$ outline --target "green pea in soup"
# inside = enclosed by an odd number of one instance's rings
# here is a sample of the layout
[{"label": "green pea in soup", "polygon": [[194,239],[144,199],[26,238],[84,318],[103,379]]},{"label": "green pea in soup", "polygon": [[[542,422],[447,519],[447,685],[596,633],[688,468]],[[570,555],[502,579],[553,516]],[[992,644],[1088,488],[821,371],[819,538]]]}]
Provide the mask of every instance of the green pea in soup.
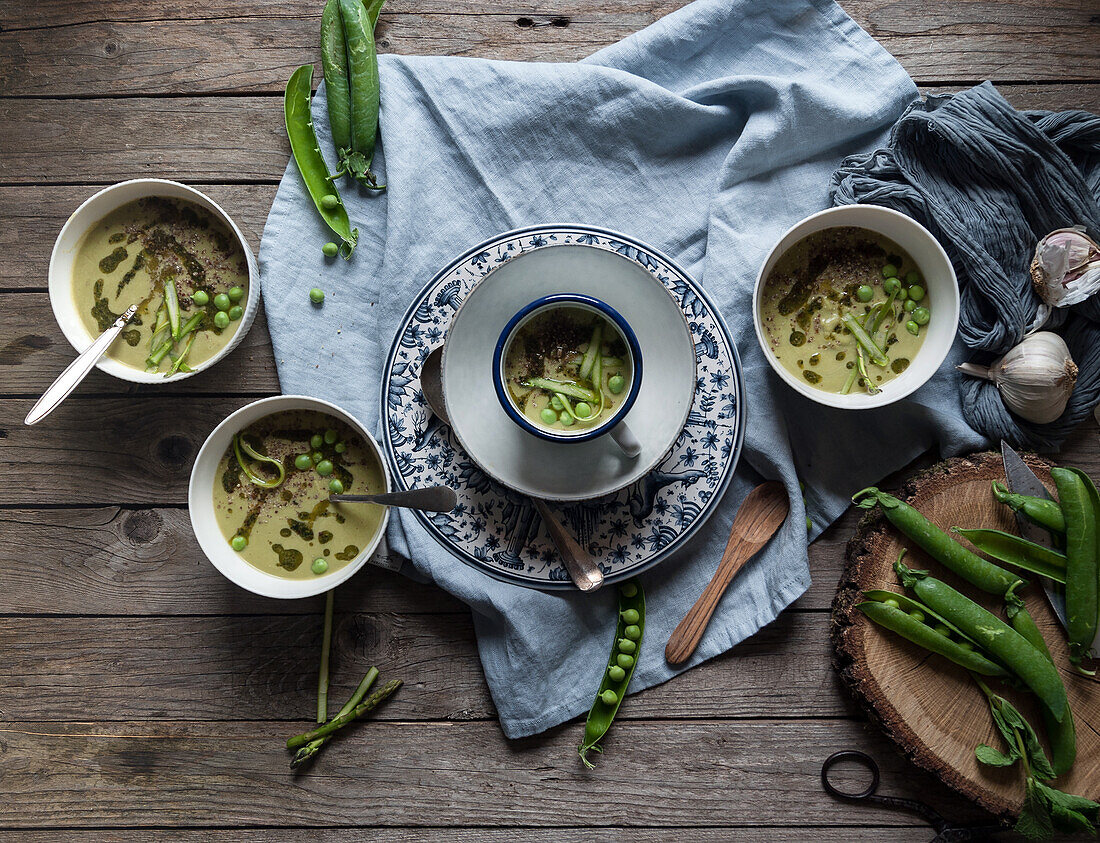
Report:
[{"label": "green pea in soup", "polygon": [[237,434],[218,466],[213,491],[216,518],[224,538],[247,562],[265,573],[289,579],[308,579],[343,568],[371,543],[378,531],[385,508],[372,503],[330,503],[330,493],[371,494],[384,492],[384,476],[373,449],[350,426],[335,417],[316,411],[284,411],[262,418]]},{"label": "green pea in soup", "polygon": [[225,347],[238,329],[248,289],[248,264],[240,242],[222,222],[196,203],[164,197],[151,197],[134,200],[109,213],[86,233],[78,245],[73,266],[73,298],[85,328],[93,337],[105,331],[131,305],[138,304],[136,316],[108,350],[106,355],[132,368],[170,375],[190,371],[193,366],[205,362]]},{"label": "green pea in soup", "polygon": [[625,341],[617,327],[603,316],[585,308],[564,306],[538,312],[517,330],[511,340],[505,357],[504,378],[513,405],[535,426],[557,433],[585,430],[604,423],[613,416],[630,391],[632,365]]},{"label": "green pea in soup", "polygon": [[789,373],[818,390],[846,394],[856,391],[873,394],[906,370],[922,346],[932,307],[921,273],[912,258],[896,243],[872,231],[855,227],[837,227],[816,232],[802,239],[784,253],[764,281],[759,312],[769,349]]}]

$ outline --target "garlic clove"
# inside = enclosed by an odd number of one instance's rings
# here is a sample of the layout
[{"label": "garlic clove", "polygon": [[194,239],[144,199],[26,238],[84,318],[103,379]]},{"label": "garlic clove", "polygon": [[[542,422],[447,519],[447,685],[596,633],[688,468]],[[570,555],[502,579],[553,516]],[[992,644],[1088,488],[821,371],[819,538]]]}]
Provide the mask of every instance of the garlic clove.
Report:
[{"label": "garlic clove", "polygon": [[1085,233],[1083,226],[1056,230],[1042,238],[1037,245],[1030,269],[1035,292],[1046,304],[1055,307],[1065,307],[1077,304],[1087,299],[1100,290],[1100,246]]},{"label": "garlic clove", "polygon": [[1057,334],[1040,331],[1029,336],[994,363],[987,367],[966,363],[957,367],[964,373],[992,381],[996,386],[1007,408],[1013,413],[1030,422],[1041,424],[1053,422],[1064,412],[1076,382],[1078,370],[1063,339]]}]

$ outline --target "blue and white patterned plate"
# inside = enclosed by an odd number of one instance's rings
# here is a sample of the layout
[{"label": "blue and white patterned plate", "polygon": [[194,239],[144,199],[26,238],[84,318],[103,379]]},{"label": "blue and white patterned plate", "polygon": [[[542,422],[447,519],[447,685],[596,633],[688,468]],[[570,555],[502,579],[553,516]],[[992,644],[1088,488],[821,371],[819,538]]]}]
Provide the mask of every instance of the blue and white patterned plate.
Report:
[{"label": "blue and white patterned plate", "polygon": [[574,588],[530,500],[493,481],[462,451],[450,430],[429,413],[417,380],[424,358],[442,342],[453,315],[472,288],[496,267],[524,253],[563,244],[584,245],[618,254],[638,264],[663,284],[683,309],[696,344],[697,381],[693,405],[683,431],[666,457],[649,474],[617,493],[581,503],[549,504],[596,559],[609,583],[632,576],[668,557],[695,533],[711,513],[729,484],[740,454],[744,432],[744,383],[736,348],[721,317],[703,291],[667,257],[626,236],[593,226],[535,226],[508,232],[473,248],[440,272],[414,300],[403,319],[385,366],[381,414],[384,447],[398,488],[444,484],[458,490],[459,504],[451,514],[414,513],[430,534],[459,559],[500,580],[538,589],[570,589]]}]

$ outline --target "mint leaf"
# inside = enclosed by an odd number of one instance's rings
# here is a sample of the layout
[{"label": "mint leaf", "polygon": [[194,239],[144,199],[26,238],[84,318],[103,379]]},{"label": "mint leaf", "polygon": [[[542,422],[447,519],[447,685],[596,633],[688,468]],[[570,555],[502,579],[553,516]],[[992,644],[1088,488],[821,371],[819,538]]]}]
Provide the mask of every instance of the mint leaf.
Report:
[{"label": "mint leaf", "polygon": [[1032,840],[1045,840],[1053,835],[1054,828],[1047,800],[1038,788],[1043,786],[1034,779],[1029,777],[1027,781],[1026,792],[1024,803],[1014,828],[1018,833]]},{"label": "mint leaf", "polygon": [[1058,790],[1038,782],[1038,786],[1051,805],[1074,813],[1080,816],[1091,825],[1095,825],[1100,817],[1100,804],[1086,798]]},{"label": "mint leaf", "polygon": [[994,748],[984,744],[980,744],[975,750],[975,756],[980,763],[990,766],[999,767],[1005,767],[1010,766],[1016,762],[1019,758],[1018,753],[1005,754]]}]

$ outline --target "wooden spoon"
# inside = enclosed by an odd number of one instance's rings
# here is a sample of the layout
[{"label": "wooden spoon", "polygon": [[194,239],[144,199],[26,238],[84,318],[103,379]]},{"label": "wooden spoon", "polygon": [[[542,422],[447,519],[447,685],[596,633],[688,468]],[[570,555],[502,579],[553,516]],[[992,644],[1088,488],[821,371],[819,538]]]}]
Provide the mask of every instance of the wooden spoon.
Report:
[{"label": "wooden spoon", "polygon": [[789,511],[789,501],[785,487],[779,482],[769,481],[753,489],[744,500],[735,517],[727,545],[715,574],[699,598],[670,636],[665,653],[667,662],[672,665],[678,665],[686,661],[695,650],[724,592],[736,574],[753,555],[763,547],[783,523]]}]

